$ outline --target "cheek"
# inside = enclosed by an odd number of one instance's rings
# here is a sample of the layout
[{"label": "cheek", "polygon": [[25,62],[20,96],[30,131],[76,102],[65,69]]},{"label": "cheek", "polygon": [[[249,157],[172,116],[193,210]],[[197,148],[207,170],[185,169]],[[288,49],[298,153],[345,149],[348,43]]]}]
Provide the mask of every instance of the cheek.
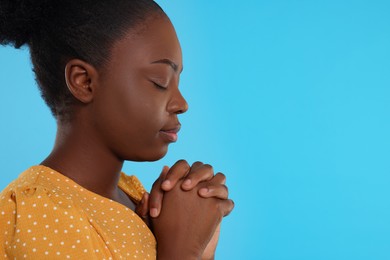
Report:
[{"label": "cheek", "polygon": [[163,127],[166,122],[166,110],[165,101],[163,95],[154,89],[147,86],[136,88],[112,88],[112,91],[105,91],[96,105],[96,114],[99,115],[96,119],[96,123],[99,130],[109,148],[122,158],[129,160],[153,160],[158,157],[162,157],[166,152],[166,146],[159,137],[159,130]]},{"label": "cheek", "polygon": [[144,132],[155,131],[154,127],[156,127],[161,123],[162,119],[163,106],[155,98],[144,91],[136,91],[119,91],[106,102],[107,116],[110,123],[118,129],[122,129],[133,133],[146,131]]}]

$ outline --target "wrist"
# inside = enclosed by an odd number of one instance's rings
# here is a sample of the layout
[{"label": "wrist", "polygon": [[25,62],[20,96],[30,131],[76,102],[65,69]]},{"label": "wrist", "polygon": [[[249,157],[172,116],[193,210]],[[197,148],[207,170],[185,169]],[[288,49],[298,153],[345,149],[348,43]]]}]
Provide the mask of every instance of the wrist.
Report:
[{"label": "wrist", "polygon": [[194,258],[183,256],[165,256],[167,257],[163,256],[157,255],[157,260],[199,260],[199,258]]},{"label": "wrist", "polygon": [[165,254],[157,253],[157,260],[214,260],[212,259],[200,259],[200,257],[198,257],[186,254],[176,253],[178,252],[174,253],[173,252],[169,254]]},{"label": "wrist", "polygon": [[157,251],[157,260],[210,260],[208,259],[202,259],[200,254],[196,254],[195,250],[186,250],[182,248],[184,247],[179,247],[171,246],[165,249],[158,246]]}]

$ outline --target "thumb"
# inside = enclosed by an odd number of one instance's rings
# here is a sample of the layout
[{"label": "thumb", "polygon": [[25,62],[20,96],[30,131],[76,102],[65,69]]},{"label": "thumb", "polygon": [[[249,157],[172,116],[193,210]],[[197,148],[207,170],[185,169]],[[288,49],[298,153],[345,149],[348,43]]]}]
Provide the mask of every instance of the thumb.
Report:
[{"label": "thumb", "polygon": [[135,213],[146,222],[146,220],[148,216],[149,212],[148,211],[149,197],[149,193],[145,192],[142,197],[141,201],[137,204],[135,209]]},{"label": "thumb", "polygon": [[148,199],[148,205],[150,209],[150,214],[152,218],[158,217],[162,207],[162,203],[164,191],[161,188],[161,183],[165,180],[166,176],[168,173],[170,168],[168,166],[164,166],[161,173],[159,177],[154,183],[151,190],[150,195],[150,199]]}]

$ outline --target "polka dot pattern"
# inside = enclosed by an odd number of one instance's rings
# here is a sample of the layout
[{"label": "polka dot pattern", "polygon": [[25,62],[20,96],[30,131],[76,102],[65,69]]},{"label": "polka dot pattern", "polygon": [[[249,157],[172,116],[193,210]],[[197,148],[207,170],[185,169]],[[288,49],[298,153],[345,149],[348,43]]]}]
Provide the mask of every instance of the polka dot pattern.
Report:
[{"label": "polka dot pattern", "polygon": [[[32,167],[23,173],[4,190],[0,194],[0,234],[0,255],[0,259],[107,259],[156,259],[156,241],[150,230],[144,223],[133,211],[121,204],[85,189],[67,177],[49,168],[40,165]],[[128,176],[122,173],[118,186],[134,200],[139,201],[145,191],[142,185],[135,176]]]}]

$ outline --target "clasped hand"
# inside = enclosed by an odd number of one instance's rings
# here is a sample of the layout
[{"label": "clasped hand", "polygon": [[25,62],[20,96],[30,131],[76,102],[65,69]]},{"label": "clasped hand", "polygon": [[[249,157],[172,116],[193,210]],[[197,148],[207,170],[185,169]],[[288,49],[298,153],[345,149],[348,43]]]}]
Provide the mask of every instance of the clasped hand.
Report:
[{"label": "clasped hand", "polygon": [[157,253],[158,259],[213,259],[218,241],[220,226],[223,217],[228,215],[232,211],[234,204],[232,200],[228,199],[228,190],[225,184],[226,180],[225,176],[221,173],[214,174],[213,169],[210,165],[196,162],[190,166],[185,160],[180,160],[170,168],[165,166],[162,171],[158,179],[154,183],[150,194],[145,193],[141,201],[137,206],[136,213],[144,219],[152,229],[157,241]]}]

